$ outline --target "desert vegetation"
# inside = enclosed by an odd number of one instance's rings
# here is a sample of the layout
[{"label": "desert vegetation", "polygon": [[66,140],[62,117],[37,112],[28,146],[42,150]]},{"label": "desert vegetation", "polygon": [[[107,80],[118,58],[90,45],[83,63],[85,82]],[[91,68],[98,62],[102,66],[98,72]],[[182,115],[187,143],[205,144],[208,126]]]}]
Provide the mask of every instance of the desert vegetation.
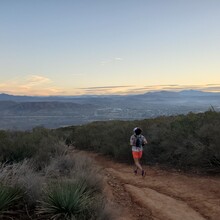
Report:
[{"label": "desert vegetation", "polygon": [[149,144],[144,147],[144,153],[143,162],[147,164],[159,164],[188,171],[194,170],[217,174],[220,170],[220,114],[212,109],[204,113],[181,115],[136,121],[109,121],[95,122],[85,125],[68,127],[56,129],[46,129],[42,127],[37,127],[30,131],[0,131],[0,219],[67,219],[81,219],[113,219],[112,212],[103,195],[103,184],[100,172],[92,163],[88,158],[74,154],[70,148],[73,147],[83,150],[90,150],[107,155],[118,161],[129,163],[133,162],[131,155],[131,148],[129,144],[129,139],[134,127],[139,126],[143,129],[143,134],[147,137]]},{"label": "desert vegetation", "polygon": [[109,208],[102,193],[103,187],[102,180],[99,174],[99,170],[93,166],[92,162],[87,158],[83,156],[75,155],[71,152],[69,152],[67,147],[64,143],[65,135],[56,130],[48,130],[44,128],[36,128],[32,131],[26,132],[22,132],[0,131],[0,158],[1,162],[0,167],[0,219],[67,219],[81,219],[110,219],[114,218],[110,215]]},{"label": "desert vegetation", "polygon": [[144,147],[144,153],[143,162],[147,164],[160,164],[186,170],[190,170],[194,169],[198,171],[203,171],[211,173],[219,173],[220,169],[220,113],[211,109],[204,113],[190,113],[186,115],[181,115],[166,117],[160,117],[153,119],[149,119],[137,121],[114,121],[96,122],[71,128],[72,132],[69,138],[75,147],[85,150],[91,150],[111,156],[117,160],[128,163],[132,162],[131,151],[129,144],[129,138],[132,133],[134,127],[140,126],[143,130],[143,134],[147,137],[149,144]]}]

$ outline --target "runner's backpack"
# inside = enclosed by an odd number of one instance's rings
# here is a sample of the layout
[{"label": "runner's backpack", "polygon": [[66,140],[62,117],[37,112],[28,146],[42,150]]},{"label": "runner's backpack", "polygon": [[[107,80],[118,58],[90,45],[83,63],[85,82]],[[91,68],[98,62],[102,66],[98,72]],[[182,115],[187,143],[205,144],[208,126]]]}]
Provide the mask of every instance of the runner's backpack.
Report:
[{"label": "runner's backpack", "polygon": [[141,135],[137,135],[139,136],[136,136],[136,147],[137,147],[141,148],[142,144],[142,139]]}]

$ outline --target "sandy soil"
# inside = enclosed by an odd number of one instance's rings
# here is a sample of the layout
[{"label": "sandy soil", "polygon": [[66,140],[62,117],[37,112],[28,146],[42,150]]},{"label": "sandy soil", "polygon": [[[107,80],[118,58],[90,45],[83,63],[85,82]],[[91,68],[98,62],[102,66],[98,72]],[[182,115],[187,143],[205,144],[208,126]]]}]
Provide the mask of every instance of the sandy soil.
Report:
[{"label": "sandy soil", "polygon": [[175,171],[166,171],[156,167],[143,166],[146,171],[146,176],[143,178],[140,174],[136,175],[133,172],[133,167],[126,164],[117,163],[112,160],[98,154],[87,152],[75,152],[76,153],[86,155],[93,159],[96,164],[101,168],[101,175],[103,175],[105,185],[105,189],[104,189],[107,199],[121,210],[119,219],[122,220],[201,220],[207,219],[216,220],[220,219],[220,177],[201,176],[189,174],[185,174]]}]

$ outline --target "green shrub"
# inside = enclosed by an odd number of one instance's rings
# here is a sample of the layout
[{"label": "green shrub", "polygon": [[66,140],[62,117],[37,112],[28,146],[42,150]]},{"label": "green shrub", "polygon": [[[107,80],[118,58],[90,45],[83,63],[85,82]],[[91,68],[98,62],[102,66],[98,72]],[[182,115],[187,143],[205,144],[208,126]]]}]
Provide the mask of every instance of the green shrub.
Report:
[{"label": "green shrub", "polygon": [[181,115],[166,117],[160,117],[153,119],[149,119],[138,121],[120,121],[94,122],[86,125],[75,127],[69,137],[77,148],[85,150],[92,150],[111,156],[116,159],[123,162],[133,162],[129,140],[133,130],[133,128],[138,126],[143,129],[143,134],[147,139],[149,144],[144,147],[144,153],[142,161],[145,163],[159,163],[188,170],[192,168],[215,172],[220,172],[220,113],[212,110],[204,113],[194,114],[196,113],[190,113],[186,115]]},{"label": "green shrub", "polygon": [[46,165],[47,165],[51,158],[58,154],[62,154],[65,149],[64,145],[56,134],[56,132],[43,128],[36,128],[31,131],[22,132],[18,131],[0,131],[0,164],[5,162],[9,163],[18,162],[23,160],[27,158],[34,158],[38,165],[38,169],[42,169]]},{"label": "green shrub", "polygon": [[48,185],[43,198],[38,209],[38,213],[49,218],[54,219],[80,219],[78,220],[94,219],[95,214],[93,208],[94,196],[93,191],[90,190],[85,182],[81,181],[72,182],[66,181],[55,183]]},{"label": "green shrub", "polygon": [[13,188],[18,188],[22,190],[23,194],[23,203],[30,208],[35,207],[37,200],[39,200],[41,196],[42,187],[43,183],[45,180],[43,176],[39,173],[34,170],[34,166],[32,162],[27,160],[22,161],[22,162],[9,165],[2,164],[0,167],[0,182],[3,184]]},{"label": "green shrub", "polygon": [[21,189],[20,188],[7,186],[1,183],[0,184],[0,216],[8,213],[7,212],[7,211],[14,206],[17,202],[21,200],[23,196],[23,193]]},{"label": "green shrub", "polygon": [[44,172],[46,177],[49,178],[59,178],[64,176],[68,176],[69,177],[72,170],[74,170],[75,165],[75,161],[73,157],[67,154],[68,155],[61,155],[56,157],[52,160],[51,161],[49,165],[44,168]]},{"label": "green shrub", "polygon": [[94,167],[94,166],[91,159],[82,155],[78,154],[74,155],[64,155],[54,158],[51,162],[45,169],[45,174],[47,178],[52,178],[56,179],[63,178],[67,178],[85,182],[89,188],[90,189],[94,192],[99,193],[101,193],[103,187],[102,184],[102,178],[100,174],[100,170],[98,167]]},{"label": "green shrub", "polygon": [[[17,200],[17,197],[10,197],[12,202],[7,204],[0,200],[3,209],[1,219],[4,210],[19,210],[19,213],[9,213],[8,218],[25,219],[31,219],[40,218],[36,214],[36,204],[41,201],[38,211],[41,213],[41,219],[47,219],[52,217],[54,219],[102,219],[102,215],[108,219],[112,219],[106,207],[106,203],[102,195],[102,180],[99,174],[100,170],[94,168],[91,160],[79,154],[75,155],[68,154],[68,149],[64,143],[67,137],[66,133],[62,133],[60,129],[59,131],[40,128],[36,128],[32,131],[24,132],[0,131],[0,165],[0,176],[1,190],[4,186],[3,192],[11,192],[7,189],[21,189],[22,197]],[[54,201],[58,208],[50,209]],[[47,186],[44,192],[42,190],[43,186]],[[57,209],[62,212],[55,213]],[[4,199],[4,193],[0,198]]]}]

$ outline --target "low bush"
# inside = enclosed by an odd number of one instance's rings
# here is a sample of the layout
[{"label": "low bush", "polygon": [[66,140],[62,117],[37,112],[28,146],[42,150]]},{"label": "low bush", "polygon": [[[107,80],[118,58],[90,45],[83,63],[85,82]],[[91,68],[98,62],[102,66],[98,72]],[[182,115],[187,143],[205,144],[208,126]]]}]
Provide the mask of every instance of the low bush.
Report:
[{"label": "low bush", "polygon": [[[46,219],[50,218],[55,219],[103,219],[102,216],[104,216],[108,219],[114,219],[105,207],[107,207],[105,200],[102,195],[102,177],[98,174],[99,170],[94,167],[91,160],[79,154],[75,155],[69,154],[68,148],[64,143],[67,137],[67,132],[62,134],[62,130],[57,131],[40,128],[36,128],[32,131],[24,132],[0,131],[0,208],[0,219],[18,219]],[[38,212],[36,212],[36,206],[38,203]],[[57,205],[56,208],[52,205]],[[13,190],[18,189],[22,191]],[[40,218],[38,215],[40,212]]]},{"label": "low bush", "polygon": [[0,164],[5,162],[9,163],[18,162],[28,158],[34,159],[37,165],[38,169],[41,169],[48,164],[51,158],[58,154],[62,154],[65,149],[63,144],[54,131],[49,130],[44,128],[36,128],[31,131],[22,132],[18,131],[0,131]]},{"label": "low bush", "polygon": [[121,121],[95,122],[85,125],[79,126],[74,128],[69,138],[76,148],[87,150],[93,150],[111,156],[116,159],[123,162],[133,162],[131,154],[131,148],[129,143],[129,139],[133,132],[133,128],[138,126],[143,129],[143,134],[147,139],[149,144],[144,147],[144,151],[143,162],[152,164],[157,163],[163,164],[187,170],[194,168],[210,172],[220,173],[220,113],[212,110],[203,113],[190,113],[186,115],[181,115],[166,117],[160,117],[153,119],[149,119],[138,121]]},{"label": "low bush", "polygon": [[35,171],[32,161],[25,160],[19,163],[14,163],[10,165],[2,164],[0,167],[0,182],[10,187],[14,188],[18,188],[22,190],[23,194],[23,203],[30,208],[34,208],[37,202],[37,200],[39,200],[41,196],[42,186],[44,182],[45,181],[43,176],[39,173]]},{"label": "low bush", "polygon": [[[51,163],[40,172],[35,169],[34,164],[32,160],[25,160],[19,163],[7,164],[1,164],[0,169],[0,208],[2,204],[2,216],[5,215],[7,210],[14,210],[13,219],[31,219],[39,218],[38,213],[41,219],[72,219],[102,219],[101,216],[109,216],[109,219],[113,219],[107,209],[103,207],[107,206],[105,200],[102,195],[102,179],[97,168],[95,168],[90,159],[79,154],[75,155],[64,154],[56,157],[51,160]],[[19,192],[20,197],[17,197],[17,194],[8,194],[11,192]],[[8,216],[12,216],[12,212],[7,212]],[[19,191],[13,191],[13,189],[19,189]],[[5,195],[9,195],[11,197],[6,197]],[[37,209],[36,213],[36,206],[38,203]]]},{"label": "low bush", "polygon": [[85,181],[71,181],[67,180],[65,181],[57,182],[49,184],[47,188],[45,189],[44,196],[38,208],[38,213],[51,219],[77,219],[81,220],[92,219],[96,219],[97,214],[94,208],[93,203],[95,199],[93,191],[89,188]]},{"label": "low bush", "polygon": [[0,218],[3,218],[6,214],[6,216],[12,212],[13,211],[9,209],[13,207],[23,198],[23,192],[20,188],[16,187],[13,187],[5,185],[1,183],[0,184]]},{"label": "low bush", "polygon": [[99,168],[95,167],[94,166],[92,162],[89,158],[79,154],[73,155],[66,154],[68,155],[63,155],[55,158],[51,161],[50,165],[46,167],[44,171],[45,173],[46,178],[55,179],[66,178],[73,179],[86,182],[87,186],[93,191],[99,193],[101,193],[103,187],[102,184],[102,178],[100,174],[99,176],[100,171]]}]

